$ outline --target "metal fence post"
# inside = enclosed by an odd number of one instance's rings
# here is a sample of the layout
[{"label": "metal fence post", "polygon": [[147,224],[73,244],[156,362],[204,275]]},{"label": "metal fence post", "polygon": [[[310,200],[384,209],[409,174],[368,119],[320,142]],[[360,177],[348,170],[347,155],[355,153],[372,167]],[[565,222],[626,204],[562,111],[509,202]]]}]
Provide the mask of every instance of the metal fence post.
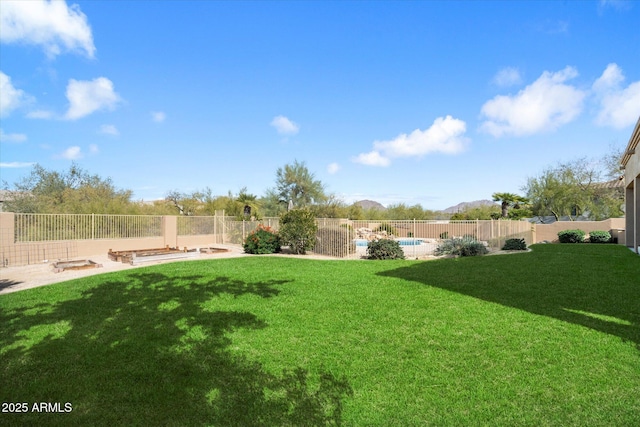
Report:
[{"label": "metal fence post", "polygon": [[413,251],[414,259],[416,256],[417,237],[416,230],[416,220],[414,217],[413,222],[413,233],[412,231],[413,239]]}]

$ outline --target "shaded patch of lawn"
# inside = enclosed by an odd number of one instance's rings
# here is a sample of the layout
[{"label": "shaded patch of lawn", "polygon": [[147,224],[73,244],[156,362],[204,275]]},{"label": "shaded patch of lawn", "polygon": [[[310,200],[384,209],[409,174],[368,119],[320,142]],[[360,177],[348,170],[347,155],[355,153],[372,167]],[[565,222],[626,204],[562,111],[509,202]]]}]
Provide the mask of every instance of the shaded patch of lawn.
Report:
[{"label": "shaded patch of lawn", "polygon": [[4,325],[0,339],[0,352],[3,361],[0,388],[3,402],[51,402],[71,403],[73,408],[70,414],[3,414],[3,424],[45,425],[274,425],[333,424],[341,417],[341,398],[351,392],[348,383],[321,371],[311,386],[306,369],[287,367],[277,375],[268,373],[257,363],[227,350],[230,343],[228,333],[237,329],[254,330],[267,327],[266,323],[245,309],[208,310],[205,303],[222,297],[268,299],[279,295],[278,287],[289,280],[240,280],[225,276],[194,274],[175,264],[171,267],[140,270],[130,273],[99,276],[44,288],[40,291],[17,293],[15,298],[0,299],[0,324]]},{"label": "shaded patch of lawn", "polygon": [[379,273],[382,275],[401,278],[452,291],[484,300],[577,324],[620,337],[633,342],[640,347],[640,258],[620,245],[588,245],[562,244],[558,245],[534,245],[535,253],[514,254],[506,259],[496,257],[451,259],[436,263],[423,263]]},{"label": "shaded patch of lawn", "polygon": [[515,255],[432,261],[331,261],[262,257],[169,264],[103,275],[0,296],[0,358],[0,395],[4,401],[68,401],[74,404],[71,414],[32,414],[3,417],[8,424],[99,425],[455,425],[637,425],[640,418],[640,361],[639,340],[640,259],[624,248],[602,245],[536,245],[533,252]]}]

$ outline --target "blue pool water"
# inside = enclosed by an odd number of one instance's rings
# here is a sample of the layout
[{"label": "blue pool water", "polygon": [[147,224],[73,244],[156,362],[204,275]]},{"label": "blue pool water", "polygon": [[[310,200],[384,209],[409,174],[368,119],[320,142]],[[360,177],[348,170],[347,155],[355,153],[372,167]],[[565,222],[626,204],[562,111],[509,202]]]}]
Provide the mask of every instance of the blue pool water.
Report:
[{"label": "blue pool water", "polygon": [[[419,239],[410,238],[407,238],[403,239],[396,239],[402,247],[403,246],[415,246],[419,245],[423,243],[423,240]],[[356,246],[361,246],[365,247],[368,246],[368,241],[365,239],[356,239],[355,242]]]}]

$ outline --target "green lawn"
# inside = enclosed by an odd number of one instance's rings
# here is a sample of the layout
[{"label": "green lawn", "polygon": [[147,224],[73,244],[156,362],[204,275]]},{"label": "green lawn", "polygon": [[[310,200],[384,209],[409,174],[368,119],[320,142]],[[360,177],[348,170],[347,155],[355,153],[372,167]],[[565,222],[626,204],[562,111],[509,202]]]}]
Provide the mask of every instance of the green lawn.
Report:
[{"label": "green lawn", "polygon": [[[532,253],[427,261],[323,261],[266,256],[174,263],[96,276],[0,296],[0,394],[2,402],[27,403],[30,414],[0,414],[0,425],[34,425],[301,426],[324,425],[375,426],[516,426],[640,426],[640,257],[618,245],[534,245]],[[70,413],[31,413],[38,402],[71,403]]]}]

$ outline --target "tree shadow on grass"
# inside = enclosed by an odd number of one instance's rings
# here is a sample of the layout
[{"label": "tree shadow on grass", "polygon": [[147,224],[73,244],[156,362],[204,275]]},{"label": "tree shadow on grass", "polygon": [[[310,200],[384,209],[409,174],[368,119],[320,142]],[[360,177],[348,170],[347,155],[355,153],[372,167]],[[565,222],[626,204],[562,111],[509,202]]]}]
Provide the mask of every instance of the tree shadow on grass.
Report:
[{"label": "tree shadow on grass", "polygon": [[0,307],[2,373],[0,377],[0,394],[3,402],[56,402],[73,404],[73,412],[46,414],[13,414],[2,421],[8,424],[57,425],[205,425],[228,426],[301,425],[341,425],[342,399],[352,393],[347,381],[323,372],[316,379],[303,369],[293,367],[278,375],[266,372],[260,364],[231,351],[228,333],[239,328],[260,329],[268,326],[251,312],[213,309],[209,303],[226,294],[237,298],[246,295],[268,298],[277,297],[282,280],[247,282],[226,277],[182,276],[175,278],[152,272],[128,274],[124,279],[98,283],[84,291],[81,298],[50,304],[42,303],[16,310]]},{"label": "tree shadow on grass", "polygon": [[16,281],[7,279],[0,279],[0,291],[7,288],[10,288],[19,284],[23,282],[19,281]]},{"label": "tree shadow on grass", "polygon": [[578,245],[571,247],[552,245],[538,245],[532,253],[498,256],[450,259],[430,261],[379,273],[383,276],[394,277],[417,282],[481,299],[591,328],[635,343],[640,351],[640,259],[625,248],[616,246]]}]

